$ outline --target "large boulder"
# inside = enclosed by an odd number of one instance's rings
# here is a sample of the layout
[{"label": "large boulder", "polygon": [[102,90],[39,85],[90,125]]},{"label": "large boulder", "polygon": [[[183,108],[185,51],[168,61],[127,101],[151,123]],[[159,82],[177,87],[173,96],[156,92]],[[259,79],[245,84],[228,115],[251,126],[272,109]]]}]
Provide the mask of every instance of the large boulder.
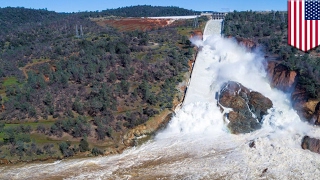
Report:
[{"label": "large boulder", "polygon": [[310,122],[311,124],[320,125],[320,112],[319,108],[320,104],[320,100],[318,99],[310,98],[306,90],[303,88],[298,84],[295,88],[291,95],[292,99],[292,105],[295,110],[297,110],[297,112],[300,118],[303,120]]},{"label": "large boulder", "polygon": [[303,149],[306,149],[316,153],[319,153],[320,155],[320,140],[315,138],[312,138],[308,136],[306,136],[302,139],[302,143],[301,145]]},{"label": "large boulder", "polygon": [[261,128],[262,119],[264,115],[268,114],[268,110],[273,106],[272,101],[258,92],[250,90],[239,83],[233,81],[229,81],[223,85],[220,91],[219,96],[218,103],[223,111],[227,108],[233,109],[225,114],[229,121],[228,127],[232,133],[236,134],[243,133],[248,133]]},{"label": "large boulder", "polygon": [[316,106],[313,118],[314,118],[315,122],[316,125],[320,125],[320,102],[318,102]]}]

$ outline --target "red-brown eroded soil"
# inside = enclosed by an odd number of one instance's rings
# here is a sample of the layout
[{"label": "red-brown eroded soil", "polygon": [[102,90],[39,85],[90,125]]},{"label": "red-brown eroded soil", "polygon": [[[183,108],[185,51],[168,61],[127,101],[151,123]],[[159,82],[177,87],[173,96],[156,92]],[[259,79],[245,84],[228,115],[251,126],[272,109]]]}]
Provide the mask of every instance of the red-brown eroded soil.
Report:
[{"label": "red-brown eroded soil", "polygon": [[201,30],[194,30],[191,36],[191,38],[194,37],[201,37],[199,38],[203,39],[203,34]]},{"label": "red-brown eroded soil", "polygon": [[98,25],[103,26],[109,25],[118,29],[121,31],[127,31],[140,30],[144,31],[148,30],[155,29],[167,26],[174,22],[174,20],[168,19],[157,19],[139,18],[125,18],[121,19],[93,19]]}]

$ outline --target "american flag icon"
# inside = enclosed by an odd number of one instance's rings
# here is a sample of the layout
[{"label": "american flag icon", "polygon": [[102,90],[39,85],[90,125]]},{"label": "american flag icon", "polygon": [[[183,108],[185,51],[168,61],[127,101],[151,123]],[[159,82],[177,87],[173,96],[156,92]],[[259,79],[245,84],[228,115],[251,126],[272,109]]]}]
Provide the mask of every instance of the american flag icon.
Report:
[{"label": "american flag icon", "polygon": [[318,46],[320,42],[320,32],[319,34],[320,26],[319,20],[320,18],[320,0],[288,0],[288,44],[306,52]]}]

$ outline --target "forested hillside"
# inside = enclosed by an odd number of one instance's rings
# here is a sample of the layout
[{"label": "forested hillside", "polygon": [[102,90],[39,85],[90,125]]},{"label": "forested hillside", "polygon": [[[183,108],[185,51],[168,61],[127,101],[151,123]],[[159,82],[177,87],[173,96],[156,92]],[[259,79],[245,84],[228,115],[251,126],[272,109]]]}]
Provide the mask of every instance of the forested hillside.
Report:
[{"label": "forested hillside", "polygon": [[[34,10],[22,8],[1,8],[0,16],[0,78],[0,158],[27,160],[51,157],[65,157],[72,156],[76,153],[90,151],[92,155],[103,154],[103,149],[110,146],[117,147],[121,135],[127,130],[144,123],[155,115],[173,107],[172,103],[177,93],[176,85],[183,80],[183,74],[189,70],[188,61],[193,58],[194,50],[186,36],[181,34],[181,28],[186,32],[193,29],[188,24],[180,23],[179,27],[167,27],[146,32],[140,31],[120,32],[110,26],[100,26],[86,17],[91,17],[91,13],[83,13],[61,14],[44,10]],[[191,11],[182,9],[179,13],[175,7],[159,7],[140,6],[132,8],[130,12],[136,12],[135,8],[146,14],[135,14],[135,16],[176,15],[183,15]],[[121,9],[110,11],[118,16],[122,13]],[[153,8],[161,9],[149,15]],[[133,16],[133,14],[126,14],[123,16]],[[123,8],[124,13],[129,9]]]},{"label": "forested hillside", "polygon": [[114,9],[109,9],[98,12],[83,13],[84,16],[98,17],[99,16],[110,16],[131,17],[148,17],[167,16],[176,16],[193,15],[198,12],[177,7],[171,6],[166,6],[168,7],[162,6],[157,6],[143,5],[139,5],[137,6],[131,6]]},{"label": "forested hillside", "polygon": [[287,12],[256,12],[248,11],[246,12],[236,12],[230,13],[226,16],[224,33],[226,36],[230,36],[249,39],[254,41],[264,52],[271,59],[277,60],[290,69],[298,72],[298,83],[302,88],[306,90],[311,98],[315,98],[320,97],[320,47],[314,49],[306,53],[299,51],[295,48],[292,47],[287,44]]}]

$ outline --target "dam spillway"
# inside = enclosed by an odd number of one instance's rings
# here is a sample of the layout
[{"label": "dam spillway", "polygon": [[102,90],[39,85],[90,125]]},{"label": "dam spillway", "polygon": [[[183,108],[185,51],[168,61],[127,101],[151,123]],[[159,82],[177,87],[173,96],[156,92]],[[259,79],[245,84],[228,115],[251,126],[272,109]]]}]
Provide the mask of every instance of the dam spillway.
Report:
[{"label": "dam spillway", "polygon": [[[204,57],[202,57],[208,55],[203,53],[198,53],[198,55],[194,64],[193,63],[193,68],[189,85],[187,89],[187,90],[183,104],[188,104],[192,102],[202,101],[206,101],[209,99],[207,98],[211,96],[210,88],[209,87],[211,83],[210,81],[207,77],[214,74],[215,72],[210,71],[206,71],[203,67],[208,67],[208,65],[212,63],[210,60],[208,62]],[[207,37],[212,36],[221,36],[222,25],[223,19],[218,19],[220,20],[209,20],[206,25],[203,35],[203,36],[204,41]]]},{"label": "dam spillway", "polygon": [[223,26],[222,25],[224,20],[222,19],[219,19],[215,20],[210,20],[207,22],[203,35],[204,33],[204,40],[209,36],[221,35],[222,34],[222,30]]}]

